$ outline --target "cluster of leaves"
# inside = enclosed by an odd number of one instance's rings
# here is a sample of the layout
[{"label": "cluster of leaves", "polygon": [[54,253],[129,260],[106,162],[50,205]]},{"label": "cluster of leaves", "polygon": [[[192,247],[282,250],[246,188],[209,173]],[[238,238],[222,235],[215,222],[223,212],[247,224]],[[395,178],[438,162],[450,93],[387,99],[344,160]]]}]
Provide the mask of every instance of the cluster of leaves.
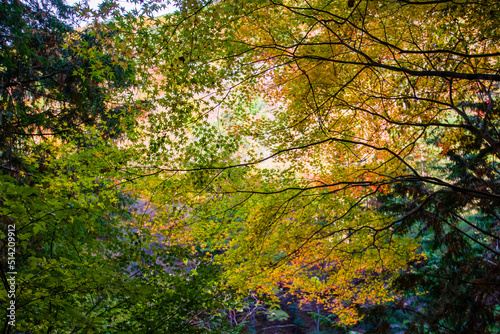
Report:
[{"label": "cluster of leaves", "polygon": [[[444,332],[467,333],[496,333],[499,328],[500,315],[499,310],[498,287],[500,283],[498,279],[499,236],[498,201],[487,194],[478,198],[467,191],[438,190],[423,183],[397,185],[391,192],[380,198],[380,210],[405,217],[395,228],[398,233],[408,233],[422,239],[421,249],[425,252],[427,259],[398,278],[396,286],[406,293],[393,308],[410,313],[405,318],[405,327],[409,333],[440,333]],[[467,135],[456,139],[460,144],[445,154],[450,160],[443,166],[434,166],[436,174],[444,174],[446,179],[458,189],[472,189],[480,192],[487,187],[493,194],[498,193],[498,183],[500,175],[496,167],[496,157],[491,147],[486,147],[477,142],[473,145],[463,143],[471,143]],[[499,119],[493,115],[490,119],[492,125],[497,126]],[[498,107],[495,105],[491,114],[495,115]]]},{"label": "cluster of leaves", "polygon": [[[19,223],[25,288],[37,298],[27,302],[35,324],[47,332],[59,326],[78,328],[71,320],[112,331],[174,331],[191,323],[193,330],[218,329],[207,310],[224,308],[215,279],[207,278],[214,264],[220,269],[219,282],[244,297],[254,296],[247,309],[257,310],[263,299],[277,307],[280,291],[294,296],[302,304],[311,303],[333,314],[322,319],[343,326],[357,326],[373,305],[390,305],[372,310],[378,315],[395,309],[407,332],[494,332],[498,325],[498,161],[500,157],[499,112],[500,51],[498,47],[500,6],[485,0],[394,1],[262,0],[232,2],[179,0],[179,11],[167,16],[151,17],[159,2],[128,14],[110,1],[96,15],[112,16],[106,24],[96,22],[90,30],[74,31],[67,23],[71,11],[55,0],[47,12],[36,2],[3,2],[2,25],[2,122],[2,224]],[[129,182],[135,182],[136,193],[147,195],[158,210],[150,222],[132,228],[119,222],[128,214],[120,200]],[[186,309],[173,302],[174,298],[190,300],[198,284],[205,284],[203,297]],[[197,250],[204,257],[177,264],[172,259],[190,258],[177,250]],[[166,234],[180,249],[160,240],[155,251],[155,233]],[[70,304],[81,305],[80,317],[62,312]],[[372,330],[397,330],[386,322]],[[156,319],[172,310],[165,325]],[[139,238],[141,247],[130,247],[131,238]],[[47,314],[57,314],[53,323],[46,322]]]},{"label": "cluster of leaves", "polygon": [[[136,63],[123,55],[114,55],[109,43],[119,35],[108,26],[98,24],[84,29],[74,29],[72,19],[79,17],[74,9],[59,1],[5,1],[0,4],[0,244],[0,275],[3,287],[0,292],[2,327],[3,333],[74,333],[78,332],[109,333],[182,333],[231,332],[226,326],[223,308],[232,295],[222,293],[217,281],[220,269],[189,249],[173,245],[166,239],[153,233],[144,222],[147,218],[131,212],[135,194],[127,186],[136,175],[125,169],[135,158],[129,144],[140,136],[136,117],[142,113],[142,102],[134,95],[137,84]],[[12,299],[16,307],[14,326],[6,313]],[[13,298],[10,280],[15,274],[15,289]],[[12,230],[15,236],[15,247],[12,246]]]},{"label": "cluster of leaves", "polygon": [[[443,248],[436,258],[442,268],[455,266],[446,260],[460,255],[476,264],[461,269],[478,276],[489,261],[497,263],[496,245],[487,243],[485,238],[497,238],[496,221],[498,197],[496,165],[500,153],[497,108],[499,73],[498,26],[483,17],[498,18],[500,7],[487,1],[322,1],[259,1],[187,3],[179,25],[159,20],[143,26],[156,49],[142,52],[145,60],[176,42],[189,47],[190,60],[183,56],[175,73],[181,73],[185,80],[162,78],[156,87],[166,95],[162,102],[185,98],[194,101],[186,108],[170,108],[164,115],[150,118],[152,133],[162,137],[161,145],[154,146],[154,157],[148,156],[142,162],[160,176],[161,192],[159,204],[179,199],[185,207],[185,215],[161,217],[170,222],[169,229],[185,242],[199,243],[215,252],[215,260],[226,269],[226,282],[242,292],[254,289],[270,296],[280,286],[308,301],[320,302],[338,316],[337,323],[350,326],[361,318],[359,310],[368,305],[398,300],[398,293],[387,287],[416,262],[428,257],[427,236],[409,232],[411,224],[422,224]],[[258,118],[248,106],[262,98],[268,107]],[[490,312],[483,324],[466,328],[486,332],[496,320]],[[186,71],[194,66],[201,81],[191,81]],[[200,27],[199,34],[181,31],[183,25]],[[169,32],[167,41],[155,36],[156,31]],[[158,67],[173,64],[159,56]],[[394,203],[394,211],[379,208]],[[491,306],[491,298],[482,305]],[[179,132],[180,124],[188,124]]]}]

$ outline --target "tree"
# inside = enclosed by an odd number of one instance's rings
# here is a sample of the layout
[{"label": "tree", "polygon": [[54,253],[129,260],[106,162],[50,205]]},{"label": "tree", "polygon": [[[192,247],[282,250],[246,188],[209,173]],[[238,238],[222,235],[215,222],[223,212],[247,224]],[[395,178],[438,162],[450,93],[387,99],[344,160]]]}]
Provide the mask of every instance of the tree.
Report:
[{"label": "tree", "polygon": [[[498,28],[494,23],[500,12],[497,4],[485,1],[319,1],[200,2],[166,20],[144,21],[137,31],[151,49],[138,48],[138,58],[146,60],[155,54],[158,72],[166,76],[152,92],[165,92],[159,101],[168,111],[150,117],[151,144],[142,163],[149,171],[162,176],[164,198],[178,198],[185,206],[184,220],[173,218],[184,237],[186,223],[195,240],[220,252],[215,258],[226,268],[229,284],[272,293],[277,286],[328,305],[344,325],[356,322],[358,306],[394,300],[398,295],[386,289],[410,263],[424,256],[413,234],[403,234],[411,223],[433,213],[432,222],[452,238],[460,235],[485,251],[484,256],[496,264],[498,252],[494,241],[499,235],[493,222],[484,227],[470,218],[478,208],[490,219],[497,215],[497,161],[499,153],[496,100],[498,93]],[[397,216],[380,211],[377,197],[399,188],[421,190]],[[248,105],[259,96],[267,102],[269,111],[257,118],[248,113]],[[212,111],[231,113],[231,124],[215,125],[207,115]],[[163,57],[162,50],[182,48],[177,58]],[[192,100],[204,91],[214,98]]]},{"label": "tree", "polygon": [[[117,33],[105,25],[96,24],[84,29],[76,29],[71,26],[71,19],[77,16],[75,9],[56,1],[5,1],[1,3],[0,86],[0,236],[1,240],[0,275],[4,287],[0,292],[2,305],[3,333],[55,333],[97,332],[114,333],[230,332],[218,313],[231,298],[230,294],[223,295],[217,283],[218,269],[203,257],[162,240],[147,227],[147,217],[129,212],[129,208],[136,196],[128,185],[135,176],[121,169],[134,158],[129,146],[140,134],[135,117],[142,113],[143,100],[131,99],[138,81],[132,57],[115,57],[110,49],[109,42]],[[15,304],[15,315],[7,309]]]},{"label": "tree", "polygon": [[[336,314],[335,324],[351,325],[362,319],[362,310],[371,305],[404,302],[405,292],[418,304],[403,310],[417,311],[425,304],[425,310],[412,319],[409,331],[493,332],[498,324],[496,270],[498,258],[498,105],[498,4],[481,1],[261,1],[230,2],[194,1],[179,2],[181,10],[168,16],[151,18],[152,7],[141,7],[141,15],[125,14],[112,3],[102,6],[98,15],[111,16],[107,23],[96,21],[92,29],[78,33],[54,15],[43,14],[38,3],[5,3],[4,25],[2,51],[2,133],[2,223],[5,241],[11,221],[21,228],[22,259],[16,260],[20,267],[22,312],[36,308],[30,319],[39,331],[147,331],[180,293],[193,297],[198,283],[205,285],[203,297],[189,309],[175,308],[170,322],[157,330],[174,330],[178,324],[191,324],[194,331],[208,328],[210,314],[189,311],[207,307],[220,290],[179,264],[171,267],[180,274],[171,278],[154,260],[167,250],[151,254],[143,248],[154,241],[154,233],[162,231],[194,256],[205,253],[221,271],[220,281],[241,295],[258,292],[259,298],[272,297],[278,291],[294,294],[305,302],[315,301]],[[159,209],[152,223],[129,229],[118,225],[125,214],[126,186],[134,181]],[[147,119],[136,129],[135,117],[148,111]],[[68,11],[57,2],[51,2],[61,16]],[[139,248],[130,247],[129,242],[136,237]],[[439,305],[448,305],[454,312],[444,312]],[[41,38],[52,42],[42,49]],[[266,103],[255,112],[259,99]],[[68,304],[80,306],[71,313]],[[469,302],[481,312],[472,312]],[[453,279],[463,274],[463,282]]]}]

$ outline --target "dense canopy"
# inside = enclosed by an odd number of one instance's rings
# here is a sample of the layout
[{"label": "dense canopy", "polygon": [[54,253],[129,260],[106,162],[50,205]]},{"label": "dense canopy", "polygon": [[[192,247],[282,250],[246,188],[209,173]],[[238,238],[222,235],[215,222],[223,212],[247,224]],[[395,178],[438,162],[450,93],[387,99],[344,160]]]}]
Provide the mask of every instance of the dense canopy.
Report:
[{"label": "dense canopy", "polygon": [[[378,333],[496,333],[500,327],[499,275],[500,183],[500,62],[500,7],[496,2],[459,0],[415,1],[322,0],[300,1],[177,1],[175,12],[155,17],[163,2],[144,2],[130,10],[108,1],[96,9],[66,6],[58,1],[2,1],[0,53],[1,117],[0,125],[2,276],[5,288],[0,298],[9,304],[8,226],[16,225],[16,328],[6,323],[4,331],[121,333],[242,332],[306,328],[333,333],[343,330]],[[86,28],[76,28],[71,19],[93,19]],[[300,323],[300,312],[309,312],[310,325]]]}]

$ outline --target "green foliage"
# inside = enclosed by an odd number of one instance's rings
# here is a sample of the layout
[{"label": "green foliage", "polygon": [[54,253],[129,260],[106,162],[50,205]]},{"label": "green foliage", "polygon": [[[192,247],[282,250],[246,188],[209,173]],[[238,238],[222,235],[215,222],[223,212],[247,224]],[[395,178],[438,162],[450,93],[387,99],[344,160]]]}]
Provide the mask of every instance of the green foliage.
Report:
[{"label": "green foliage", "polygon": [[[477,199],[473,193],[461,191],[437,191],[428,185],[420,183],[416,184],[399,185],[385,196],[380,198],[380,209],[406,217],[393,227],[399,233],[408,233],[422,240],[421,250],[427,256],[425,260],[415,263],[413,268],[397,279],[396,286],[407,293],[393,309],[408,314],[403,326],[408,333],[439,333],[451,331],[459,333],[496,333],[498,329],[498,302],[495,297],[498,284],[498,230],[498,218],[499,206],[497,200],[487,195]],[[455,140],[461,144],[445,153],[450,158],[444,166],[428,166],[436,168],[436,174],[445,173],[448,181],[459,189],[469,189],[480,190],[482,185],[489,188],[493,194],[498,192],[499,175],[496,169],[495,155],[491,148],[480,145],[464,145],[469,139],[465,135]],[[491,118],[491,124],[497,127],[498,119]],[[420,210],[414,210],[418,206]]]},{"label": "green foliage", "polygon": [[[152,232],[145,222],[148,218],[129,212],[135,201],[132,191],[125,186],[137,176],[129,171],[136,153],[127,143],[140,137],[136,117],[148,106],[137,99],[131,100],[136,79],[135,65],[129,58],[113,55],[109,41],[118,34],[107,26],[95,26],[77,30],[71,27],[71,19],[76,17],[73,9],[56,0],[47,2],[2,1],[1,5],[0,24],[2,35],[0,42],[0,219],[1,243],[0,274],[4,288],[0,292],[2,306],[16,300],[15,328],[5,322],[3,328],[4,333],[72,333],[76,332],[97,333],[231,333],[222,310],[232,297],[217,284],[220,269],[190,249],[172,245],[163,237]],[[9,263],[6,254],[12,232],[10,226],[15,226],[15,264]],[[16,279],[15,298],[9,295],[8,279],[14,270]],[[6,308],[2,308],[1,318],[8,321]]]},{"label": "green foliage", "polygon": [[[18,236],[19,322],[19,328],[48,332],[188,332],[227,331],[224,310],[240,304],[249,295],[278,305],[277,291],[285,291],[302,303],[320,305],[330,314],[314,314],[318,327],[321,321],[353,331],[427,333],[493,333],[498,330],[499,183],[499,52],[498,3],[485,1],[278,1],[178,1],[179,11],[162,17],[151,17],[157,2],[130,13],[108,1],[95,12],[81,6],[78,16],[95,15],[93,26],[79,30],[70,27],[74,12],[59,1],[4,1],[0,9],[0,156],[2,184],[0,204],[4,248],[9,225],[16,224]],[[127,212],[134,195],[148,197],[156,214],[139,216]],[[285,321],[285,314],[275,310],[269,319]],[[289,312],[298,326],[307,326],[297,314]],[[7,264],[2,257],[3,274]]]},{"label": "green foliage", "polygon": [[277,309],[278,310],[270,310],[266,316],[269,321],[283,321],[288,319],[289,317],[289,316],[285,311]]}]

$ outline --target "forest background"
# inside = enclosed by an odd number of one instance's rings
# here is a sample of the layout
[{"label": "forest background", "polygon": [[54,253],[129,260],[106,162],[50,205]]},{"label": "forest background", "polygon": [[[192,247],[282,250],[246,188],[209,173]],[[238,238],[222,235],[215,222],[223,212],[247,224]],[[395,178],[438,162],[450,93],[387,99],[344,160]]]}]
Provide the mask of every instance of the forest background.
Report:
[{"label": "forest background", "polygon": [[[484,0],[314,1],[275,0],[134,2],[134,10],[109,0],[92,9],[86,3],[69,6],[60,0],[0,0],[0,266],[3,333],[497,333],[500,328],[499,258],[500,142],[499,3]],[[172,4],[177,9],[169,15],[154,15]]]}]

